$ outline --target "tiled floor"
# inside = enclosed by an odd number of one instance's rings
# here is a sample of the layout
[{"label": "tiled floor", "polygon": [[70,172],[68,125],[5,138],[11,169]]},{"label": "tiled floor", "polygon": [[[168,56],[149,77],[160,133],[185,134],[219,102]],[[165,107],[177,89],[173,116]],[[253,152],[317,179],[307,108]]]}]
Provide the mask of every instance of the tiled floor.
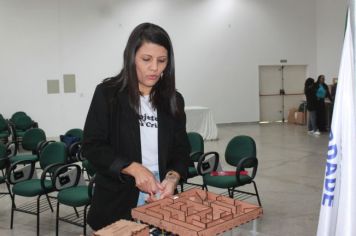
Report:
[{"label": "tiled floor", "polygon": [[[259,161],[259,167],[256,180],[264,211],[263,217],[224,234],[225,235],[250,236],[254,235],[267,236],[285,236],[316,235],[324,170],[325,157],[327,150],[328,134],[323,134],[317,137],[307,135],[305,126],[281,124],[268,124],[264,125],[252,124],[232,124],[219,126],[219,140],[205,142],[205,151],[218,151],[223,159],[224,150],[228,142],[233,136],[242,134],[251,136],[255,139],[257,146],[257,153]],[[10,230],[10,201],[9,196],[0,198],[0,236],[15,235],[35,235],[36,217],[31,215],[15,212],[14,229]],[[41,214],[41,235],[54,235],[55,223],[55,214],[48,211]],[[60,235],[78,235],[82,233],[81,228],[64,223],[60,223]],[[229,169],[226,163],[222,162],[223,169]],[[223,192],[217,189],[208,189],[215,192]],[[68,208],[64,210],[69,213],[73,210]],[[193,180],[199,182],[201,178],[197,177]],[[20,202],[25,200],[19,198]]]}]

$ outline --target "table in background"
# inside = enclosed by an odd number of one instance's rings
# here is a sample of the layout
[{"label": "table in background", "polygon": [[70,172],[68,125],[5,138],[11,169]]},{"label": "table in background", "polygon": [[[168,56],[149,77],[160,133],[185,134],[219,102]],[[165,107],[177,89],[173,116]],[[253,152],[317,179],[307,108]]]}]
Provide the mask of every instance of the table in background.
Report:
[{"label": "table in background", "polygon": [[206,140],[214,140],[218,138],[218,133],[216,124],[214,120],[213,115],[211,111],[208,107],[192,106],[186,106],[185,109],[187,119],[187,123],[186,126],[187,132],[196,132],[202,135],[203,139]]}]

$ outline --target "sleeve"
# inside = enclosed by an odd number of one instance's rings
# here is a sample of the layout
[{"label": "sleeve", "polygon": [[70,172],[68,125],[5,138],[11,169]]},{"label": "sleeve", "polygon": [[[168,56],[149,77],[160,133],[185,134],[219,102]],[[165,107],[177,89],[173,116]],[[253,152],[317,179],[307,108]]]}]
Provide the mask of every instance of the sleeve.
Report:
[{"label": "sleeve", "polygon": [[171,157],[167,167],[167,171],[173,170],[179,173],[181,177],[181,179],[186,180],[187,178],[189,162],[189,158],[190,146],[186,130],[186,116],[184,110],[184,100],[181,94],[177,93],[177,102],[178,108],[180,112],[179,116],[175,119],[174,130],[174,139],[172,147],[172,150],[170,150]]},{"label": "sleeve", "polygon": [[326,97],[330,99],[330,101],[333,101],[333,99],[330,92],[329,87],[325,84],[324,83],[324,87],[326,90]]},{"label": "sleeve", "polygon": [[121,173],[122,169],[131,164],[125,157],[115,155],[114,148],[110,142],[111,133],[110,122],[111,112],[110,107],[104,93],[103,84],[97,86],[88,112],[84,128],[83,149],[83,156],[88,159],[95,169],[99,174],[123,181]]}]

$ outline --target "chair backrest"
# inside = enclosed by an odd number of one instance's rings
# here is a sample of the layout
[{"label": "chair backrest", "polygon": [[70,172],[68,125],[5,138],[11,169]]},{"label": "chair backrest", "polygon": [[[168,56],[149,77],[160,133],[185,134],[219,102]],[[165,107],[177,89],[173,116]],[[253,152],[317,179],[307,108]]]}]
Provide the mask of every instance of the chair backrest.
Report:
[{"label": "chair backrest", "polygon": [[80,139],[81,142],[83,138],[83,130],[79,128],[73,128],[75,129],[71,129],[66,132],[65,135],[77,137]]},{"label": "chair backrest", "polygon": [[256,157],[256,146],[255,142],[251,137],[243,135],[239,135],[241,136],[236,136],[230,140],[226,148],[225,153],[225,159],[228,164],[235,166],[239,163],[242,158],[249,157]]},{"label": "chair backrest", "polygon": [[7,155],[8,157],[8,155],[6,146],[4,144],[0,143],[0,170],[2,170],[6,168],[8,163]]},{"label": "chair backrest", "polygon": [[0,132],[3,131],[7,131],[8,129],[8,124],[1,114],[0,115]]},{"label": "chair backrest", "polygon": [[33,128],[26,131],[23,137],[22,144],[23,148],[26,150],[28,150],[35,151],[37,147],[38,143],[43,142],[41,141],[46,141],[46,137],[45,133],[42,129],[38,128]]},{"label": "chair backrest", "polygon": [[82,165],[86,170],[89,176],[92,177],[94,176],[96,172],[92,165],[90,164],[88,160],[83,160],[82,163]]},{"label": "chair backrest", "polygon": [[32,119],[28,116],[26,115],[22,115],[24,116],[19,116],[15,118],[12,120],[15,126],[15,129],[19,130],[23,130],[23,131],[27,130],[32,127],[33,123]]},{"label": "chair backrest", "polygon": [[59,163],[65,164],[66,163],[67,153],[66,147],[64,143],[60,142],[52,142],[45,146],[41,152],[40,151],[40,156],[39,160],[40,166],[43,169],[52,164]]},{"label": "chair backrest", "polygon": [[13,121],[17,118],[23,116],[27,116],[27,114],[26,113],[22,111],[17,111],[19,112],[15,112],[11,117],[10,120]]},{"label": "chair backrest", "polygon": [[[193,132],[189,132],[187,133],[189,142],[191,147],[191,153],[197,152],[201,152],[204,153],[204,142],[203,138],[199,133]],[[194,155],[196,156],[192,156],[193,161],[195,161],[197,162],[200,155]]]}]

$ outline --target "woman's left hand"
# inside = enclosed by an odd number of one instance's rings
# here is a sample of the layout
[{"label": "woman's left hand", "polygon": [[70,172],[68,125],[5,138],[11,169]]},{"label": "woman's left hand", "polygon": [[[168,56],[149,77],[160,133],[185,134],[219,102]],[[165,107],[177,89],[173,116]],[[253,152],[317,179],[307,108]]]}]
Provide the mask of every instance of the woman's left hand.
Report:
[{"label": "woman's left hand", "polygon": [[165,198],[173,195],[177,185],[175,181],[173,181],[165,179],[165,180],[162,181],[159,186],[159,195],[157,194],[150,194],[147,200],[145,200],[149,203]]},{"label": "woman's left hand", "polygon": [[177,172],[173,171],[169,171],[166,175],[165,179],[159,184],[158,183],[159,193],[160,194],[159,196],[152,194],[151,193],[149,197],[147,200],[147,202],[153,202],[157,200],[167,198],[165,197],[173,196],[180,179],[180,175]]},{"label": "woman's left hand", "polygon": [[176,189],[177,185],[176,181],[169,180],[165,179],[166,180],[163,180],[161,184],[162,188],[161,193],[159,199],[163,199],[170,196],[173,196]]}]

